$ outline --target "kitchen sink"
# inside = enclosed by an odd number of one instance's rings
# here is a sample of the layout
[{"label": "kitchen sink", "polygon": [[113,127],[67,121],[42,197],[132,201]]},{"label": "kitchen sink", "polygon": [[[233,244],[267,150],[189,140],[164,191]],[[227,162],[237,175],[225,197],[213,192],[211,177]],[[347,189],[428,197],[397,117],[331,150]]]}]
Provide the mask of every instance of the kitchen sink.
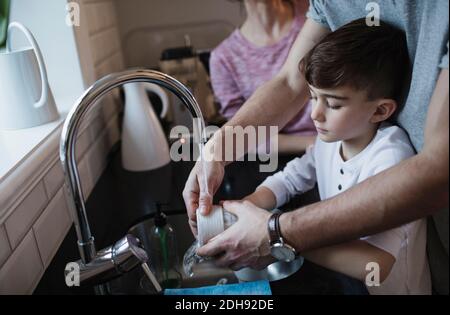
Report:
[{"label": "kitchen sink", "polygon": [[[190,277],[184,273],[182,264],[184,254],[195,241],[188,224],[188,219],[186,214],[168,215],[167,220],[174,230],[177,241],[177,251],[179,259],[178,271],[180,272],[182,278],[181,283],[181,288],[193,288],[219,284],[224,284],[237,283],[238,281],[233,271],[227,268],[221,268],[216,266],[211,262],[206,261],[199,264],[194,267],[194,275]],[[111,294],[157,294],[156,290],[146,276],[142,268],[138,266],[137,268],[118,278],[107,283],[108,288]],[[151,257],[151,252],[149,236],[154,224],[153,218],[148,218],[138,223],[129,229],[128,233],[137,237],[141,242],[149,257]]]}]

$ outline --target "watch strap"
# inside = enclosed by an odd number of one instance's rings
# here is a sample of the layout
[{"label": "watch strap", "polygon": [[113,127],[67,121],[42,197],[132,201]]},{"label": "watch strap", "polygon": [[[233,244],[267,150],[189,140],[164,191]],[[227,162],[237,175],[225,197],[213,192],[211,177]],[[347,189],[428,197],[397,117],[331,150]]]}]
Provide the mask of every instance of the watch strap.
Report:
[{"label": "watch strap", "polygon": [[273,213],[269,219],[268,224],[268,231],[270,240],[270,244],[279,243],[281,239],[280,227],[279,222],[279,217],[280,217],[282,213],[280,210],[276,209]]}]

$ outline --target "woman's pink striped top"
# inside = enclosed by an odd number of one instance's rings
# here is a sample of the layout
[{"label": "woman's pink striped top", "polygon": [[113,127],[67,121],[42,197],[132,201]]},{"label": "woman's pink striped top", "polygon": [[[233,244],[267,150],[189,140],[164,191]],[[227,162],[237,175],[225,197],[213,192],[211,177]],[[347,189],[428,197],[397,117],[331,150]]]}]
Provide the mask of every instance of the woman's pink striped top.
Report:
[{"label": "woman's pink striped top", "polygon": [[[248,41],[241,33],[238,29],[236,30],[215,49],[213,50],[210,61],[211,77],[214,93],[221,106],[221,112],[224,117],[231,119],[247,99],[254,93],[256,89],[276,75],[283,65],[288,55],[289,51],[299,32],[304,22],[304,18],[302,14],[297,14],[291,29],[286,36],[276,43],[268,46],[259,47]],[[316,135],[316,130],[310,117],[311,111],[311,106],[309,102],[305,106],[281,131],[281,133],[304,135]]]}]

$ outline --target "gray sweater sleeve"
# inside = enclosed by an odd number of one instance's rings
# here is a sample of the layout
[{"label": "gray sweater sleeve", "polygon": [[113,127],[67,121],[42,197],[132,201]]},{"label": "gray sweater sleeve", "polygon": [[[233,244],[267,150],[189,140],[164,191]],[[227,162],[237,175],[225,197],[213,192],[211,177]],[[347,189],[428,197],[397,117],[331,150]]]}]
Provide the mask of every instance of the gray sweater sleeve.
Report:
[{"label": "gray sweater sleeve", "polygon": [[330,29],[330,27],[328,23],[325,15],[322,9],[323,4],[322,1],[316,0],[310,0],[310,3],[308,11],[306,15],[308,19],[309,18],[322,25],[328,29]]},{"label": "gray sweater sleeve", "polygon": [[440,64],[439,67],[443,69],[448,69],[449,67],[449,42],[447,42],[447,51],[445,55],[443,56]]}]

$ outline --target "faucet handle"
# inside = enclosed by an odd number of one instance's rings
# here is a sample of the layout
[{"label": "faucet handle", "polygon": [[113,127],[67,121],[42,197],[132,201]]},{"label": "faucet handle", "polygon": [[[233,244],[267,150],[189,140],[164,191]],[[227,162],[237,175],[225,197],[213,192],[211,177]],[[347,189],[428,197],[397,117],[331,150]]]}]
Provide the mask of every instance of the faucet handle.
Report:
[{"label": "faucet handle", "polygon": [[148,256],[139,239],[133,235],[128,234],[113,245],[98,252],[92,261],[85,265],[80,259],[77,263],[80,268],[80,282],[83,284],[101,284],[130,271],[137,266],[148,262]]},{"label": "faucet handle", "polygon": [[131,252],[138,258],[141,263],[146,263],[150,260],[147,253],[143,247],[139,239],[133,235],[132,234],[128,234],[127,233],[126,238],[130,247]]}]

